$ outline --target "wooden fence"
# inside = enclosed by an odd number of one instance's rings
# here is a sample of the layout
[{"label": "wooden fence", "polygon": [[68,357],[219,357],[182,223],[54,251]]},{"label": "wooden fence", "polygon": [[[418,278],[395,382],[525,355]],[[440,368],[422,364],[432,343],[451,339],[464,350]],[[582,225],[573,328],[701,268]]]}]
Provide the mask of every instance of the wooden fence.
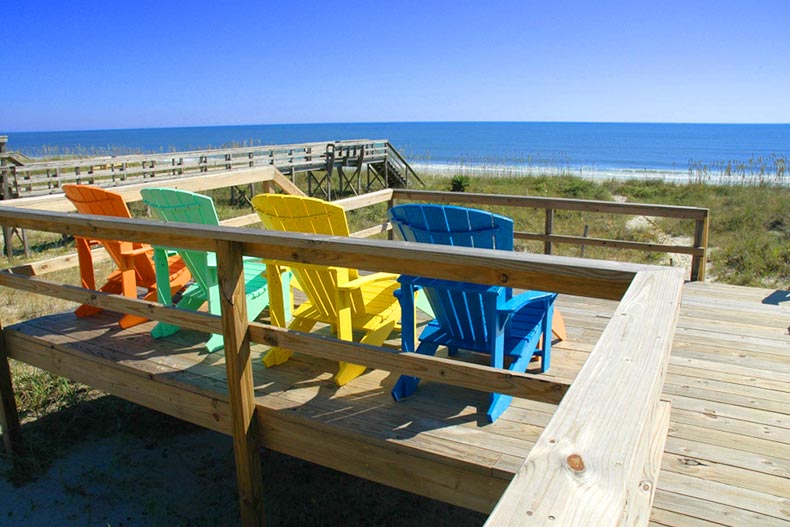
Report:
[{"label": "wooden fence", "polygon": [[[225,174],[231,171],[255,168],[276,168],[281,175],[286,173],[295,189],[298,174],[306,173],[306,182],[301,182],[309,195],[331,200],[343,194],[363,194],[379,188],[404,187],[423,182],[404,158],[386,139],[374,140],[365,139],[344,141],[307,143],[174,152],[169,153],[111,156],[42,161],[19,160],[19,153],[5,154],[7,136],[0,136],[0,199],[7,201],[56,194],[60,194],[62,185],[72,183],[116,188],[153,181],[163,182],[212,174]],[[31,256],[25,231],[4,226],[3,233],[6,254],[9,258],[13,255],[12,239],[15,234],[22,243],[26,257]],[[230,187],[232,196],[245,196],[241,181]],[[348,174],[344,169],[354,170]]]},{"label": "wooden fence", "polygon": [[[659,252],[692,255],[691,281],[704,281],[707,255],[709,220],[709,210],[705,208],[633,203],[524,196],[438,192],[403,189],[394,189],[392,200],[408,200],[438,203],[457,203],[478,206],[505,206],[517,208],[545,209],[545,229],[543,233],[516,232],[514,238],[518,239],[544,242],[544,254],[552,255],[552,244],[557,243],[596,246],[617,249],[632,249],[648,252]],[[605,213],[625,215],[683,219],[694,221],[694,238],[691,246],[661,244],[622,240],[563,235],[554,233],[554,216],[556,210],[576,211],[586,213]]]},{"label": "wooden fence", "polygon": [[[515,235],[516,239],[544,242],[544,254],[552,254],[552,243],[579,244],[606,247],[616,250],[620,249],[692,255],[690,281],[704,281],[708,246],[709,210],[703,208],[661,205],[521,196],[492,195],[399,189],[383,189],[375,192],[335,201],[347,210],[354,210],[385,202],[391,207],[398,201],[419,201],[439,203],[453,203],[477,206],[502,206],[545,210],[545,231],[536,233],[516,230]],[[652,243],[564,235],[555,233],[553,219],[555,210],[569,210],[592,214],[601,213],[676,218],[694,222],[694,237],[691,246]],[[222,187],[231,184],[246,184],[258,182],[265,184],[275,184],[289,193],[301,193],[299,189],[275,169],[261,168],[187,178],[174,182],[170,182],[169,186],[186,190],[199,191]],[[9,206],[61,211],[74,211],[72,204],[61,195],[51,195],[6,202]],[[158,186],[165,182],[157,181],[119,187],[115,191],[121,193],[129,203],[140,199],[139,190],[147,186]],[[369,237],[379,233],[391,231],[391,225],[386,221],[355,232],[353,237]],[[225,221],[226,225],[239,227],[259,222],[258,215],[253,213]]]},{"label": "wooden fence", "polygon": [[[406,185],[411,178],[420,179],[404,159],[386,139],[362,139],[349,141],[319,142],[281,145],[270,145],[151,154],[126,155],[29,162],[21,165],[9,164],[3,171],[2,200],[58,193],[64,183],[85,183],[105,187],[112,187],[155,179],[162,180],[248,168],[273,167],[292,178],[297,173],[321,170],[330,172],[341,167],[382,164],[382,171],[388,167],[397,172]],[[346,182],[348,188],[354,187]]]}]

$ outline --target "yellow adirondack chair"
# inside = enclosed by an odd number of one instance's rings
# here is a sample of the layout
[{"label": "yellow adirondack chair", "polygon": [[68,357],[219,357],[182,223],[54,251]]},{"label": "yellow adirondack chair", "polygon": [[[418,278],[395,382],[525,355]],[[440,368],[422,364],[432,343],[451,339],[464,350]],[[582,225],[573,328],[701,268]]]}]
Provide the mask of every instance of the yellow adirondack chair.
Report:
[{"label": "yellow adirondack chair", "polygon": [[[318,322],[333,325],[339,339],[352,341],[354,330],[364,333],[359,342],[378,346],[384,343],[401,318],[401,308],[393,293],[399,286],[396,274],[380,273],[360,276],[356,269],[266,260],[270,288],[279,282],[280,267],[289,267],[308,300],[295,310],[289,328],[307,333]],[[259,194],[251,200],[266,229],[343,236],[350,236],[344,208],[318,199],[298,196]],[[341,362],[334,381],[339,387],[364,373],[365,366]],[[269,367],[286,362],[293,352],[281,348],[272,348],[263,355],[263,363]],[[278,305],[282,295],[272,293],[270,310],[273,324],[285,327],[281,309]]]}]

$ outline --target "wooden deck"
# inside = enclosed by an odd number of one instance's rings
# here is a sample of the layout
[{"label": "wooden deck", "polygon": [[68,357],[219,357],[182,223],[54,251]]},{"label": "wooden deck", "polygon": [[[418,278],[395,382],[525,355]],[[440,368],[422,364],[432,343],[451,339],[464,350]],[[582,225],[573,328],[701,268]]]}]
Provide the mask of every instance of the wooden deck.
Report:
[{"label": "wooden deck", "polygon": [[[686,285],[663,395],[672,405],[670,426],[651,518],[655,526],[790,525],[790,317],[790,295],[785,292],[695,282]],[[338,363],[299,355],[282,366],[266,370],[257,359],[263,347],[253,346],[256,407],[261,442],[264,446],[369,479],[484,512],[491,510],[552,416],[562,393],[548,394],[545,401],[517,399],[495,424],[485,424],[486,394],[439,383],[422,382],[417,396],[396,405],[388,394],[397,377],[385,371],[371,371],[338,390],[331,380]],[[177,337],[154,342],[148,334],[150,323],[121,331],[114,313],[81,320],[66,312],[4,328],[8,356],[92,385],[150,407],[228,434],[232,431],[223,354],[207,355],[201,351],[202,334],[184,331]],[[618,302],[562,295],[558,303],[567,321],[569,340],[555,346],[549,378],[572,382],[614,311]]]}]

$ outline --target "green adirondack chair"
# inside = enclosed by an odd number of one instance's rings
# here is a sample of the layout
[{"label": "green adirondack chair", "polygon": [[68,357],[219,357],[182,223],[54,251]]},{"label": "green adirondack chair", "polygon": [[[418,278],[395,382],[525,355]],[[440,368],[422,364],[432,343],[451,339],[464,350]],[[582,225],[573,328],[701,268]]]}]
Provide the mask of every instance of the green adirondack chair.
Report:
[{"label": "green adirondack chair", "polygon": [[[148,206],[154,218],[167,222],[177,222],[219,226],[219,220],[212,199],[207,196],[186,191],[167,188],[150,188],[141,190],[144,203]],[[184,293],[177,307],[195,311],[208,301],[208,312],[217,315],[221,314],[216,258],[216,254],[212,252],[174,248],[184,260],[196,283]],[[250,321],[254,321],[269,304],[269,289],[266,277],[266,267],[258,258],[245,257],[244,266],[247,312]],[[292,302],[290,296],[290,272],[285,272],[282,277],[283,283],[283,301],[286,319],[290,319],[290,313]],[[177,325],[159,322],[152,331],[152,337],[162,338],[173,334],[180,329]],[[154,256],[157,277],[166,271],[166,248],[155,247]],[[207,351],[212,352],[224,348],[223,336],[213,333],[206,344]],[[172,301],[167,290],[158,290],[160,303],[170,305]],[[164,280],[168,275],[162,274]]]}]

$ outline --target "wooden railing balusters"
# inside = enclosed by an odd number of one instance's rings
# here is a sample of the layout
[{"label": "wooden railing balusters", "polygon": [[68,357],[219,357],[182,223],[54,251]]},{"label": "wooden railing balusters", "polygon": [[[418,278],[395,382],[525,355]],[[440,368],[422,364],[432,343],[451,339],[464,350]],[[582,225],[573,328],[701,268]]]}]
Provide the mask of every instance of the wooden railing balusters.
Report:
[{"label": "wooden railing balusters", "polygon": [[552,254],[552,242],[548,237],[553,234],[554,216],[554,209],[548,208],[545,211],[545,234],[548,238],[544,241],[544,254],[548,255]]},{"label": "wooden railing balusters", "polygon": [[[696,207],[630,203],[559,198],[431,191],[407,189],[393,189],[395,199],[440,203],[466,204],[472,206],[490,206],[545,209],[545,227],[543,232],[528,232],[516,231],[514,235],[515,239],[543,242],[545,255],[552,254],[553,243],[574,244],[615,249],[633,249],[646,252],[660,252],[692,255],[692,270],[690,280],[705,281],[704,263],[707,253],[709,218],[710,213],[708,209]],[[577,236],[554,234],[554,216],[556,210],[566,210],[587,213],[606,213],[624,215],[652,216],[696,221],[693,246],[673,245],[601,238],[588,238],[586,233],[582,236]]]},{"label": "wooden railing balusters", "polygon": [[[160,224],[145,220],[93,217],[0,206],[0,224],[76,235],[133,241],[217,252],[222,317],[185,311],[148,302],[25,277],[9,271],[0,271],[0,285],[96,305],[107,309],[140,314],[201,331],[223,332],[231,422],[214,423],[197,409],[184,418],[232,434],[243,525],[263,525],[262,477],[255,398],[249,342],[276,343],[294,351],[333,360],[338,358],[393,371],[402,371],[444,383],[541,399],[561,403],[488,522],[490,526],[517,525],[617,525],[622,518],[645,517],[650,507],[650,496],[641,497],[633,512],[629,507],[644,469],[648,451],[661,452],[649,438],[666,434],[666,405],[658,402],[680,303],[681,271],[659,267],[457,247],[451,254],[432,245],[262,231],[247,231],[218,226]],[[322,265],[350,265],[371,271],[406,272],[438,278],[536,289],[622,301],[570,388],[533,375],[515,373],[449,359],[395,351],[351,342],[338,342],[328,346],[326,338],[247,321],[242,254]],[[410,193],[389,189],[343,201],[348,209],[414,197]],[[0,359],[0,381],[5,425],[14,419],[6,402],[10,389]],[[705,245],[707,220],[703,215],[697,240]],[[150,403],[167,411],[167,400]],[[700,209],[670,209],[696,215]],[[622,426],[611,426],[613,414]],[[555,199],[547,209],[560,209]],[[274,172],[270,167],[249,172]],[[587,521],[592,512],[599,523]],[[100,388],[105,379],[94,379]],[[660,467],[660,459],[650,466]]]},{"label": "wooden railing balusters", "polygon": [[694,247],[702,250],[702,254],[695,254],[692,258],[691,281],[705,281],[708,243],[709,219],[709,214],[706,214],[703,218],[696,220],[694,238]]}]

